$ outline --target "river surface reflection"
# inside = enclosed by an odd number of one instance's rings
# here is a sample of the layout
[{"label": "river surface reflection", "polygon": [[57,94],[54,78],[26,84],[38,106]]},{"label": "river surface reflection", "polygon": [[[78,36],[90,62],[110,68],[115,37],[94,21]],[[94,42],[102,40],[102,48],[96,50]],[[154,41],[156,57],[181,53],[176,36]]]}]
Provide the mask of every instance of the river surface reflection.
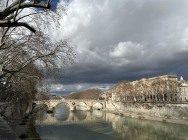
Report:
[{"label": "river surface reflection", "polygon": [[83,111],[70,112],[68,108],[61,104],[56,107],[54,114],[47,114],[43,112],[39,112],[36,121],[36,128],[39,134],[42,139],[53,140],[188,140],[188,125],[173,124],[161,122],[143,120],[139,119],[133,119],[117,115],[96,110],[91,112]]}]

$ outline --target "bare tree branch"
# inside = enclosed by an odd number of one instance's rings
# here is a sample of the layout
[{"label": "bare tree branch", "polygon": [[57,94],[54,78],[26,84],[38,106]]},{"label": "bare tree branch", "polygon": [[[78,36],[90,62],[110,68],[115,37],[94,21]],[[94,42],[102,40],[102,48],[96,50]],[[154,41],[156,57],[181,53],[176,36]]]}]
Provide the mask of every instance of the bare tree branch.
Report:
[{"label": "bare tree branch", "polygon": [[16,22],[6,21],[0,21],[0,27],[18,27],[22,26],[28,29],[32,32],[34,33],[37,31],[35,29],[28,24],[24,22],[18,22],[14,21]]},{"label": "bare tree branch", "polygon": [[20,0],[16,1],[17,2],[13,4],[8,7],[2,11],[0,13],[0,18],[1,20],[4,19],[9,16],[9,15],[14,13],[17,9],[18,7],[18,10],[21,9],[33,7],[34,8],[40,8],[49,9],[51,8],[50,3],[50,1],[48,0],[49,1],[45,4],[42,4],[38,3],[40,4],[30,3],[32,2],[28,3],[23,3],[23,1],[20,5],[19,2],[19,1]]}]

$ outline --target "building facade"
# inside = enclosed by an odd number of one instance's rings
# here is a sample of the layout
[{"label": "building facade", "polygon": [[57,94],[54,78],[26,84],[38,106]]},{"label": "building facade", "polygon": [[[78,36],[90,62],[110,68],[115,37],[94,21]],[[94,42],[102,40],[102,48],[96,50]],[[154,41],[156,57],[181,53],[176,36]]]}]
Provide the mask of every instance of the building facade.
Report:
[{"label": "building facade", "polygon": [[179,81],[176,75],[162,75],[164,76],[160,76],[151,78],[143,78],[143,79],[131,82],[126,81],[121,83],[120,83],[107,92],[108,94],[110,93],[112,94],[111,99],[114,101],[118,101],[145,102],[165,102],[163,101],[172,102],[184,102],[188,100],[188,82],[187,82],[181,77]]},{"label": "building facade", "polygon": [[181,75],[180,79],[178,87],[179,87],[180,101],[184,101],[182,102],[188,101],[188,82],[184,80],[182,76]]}]

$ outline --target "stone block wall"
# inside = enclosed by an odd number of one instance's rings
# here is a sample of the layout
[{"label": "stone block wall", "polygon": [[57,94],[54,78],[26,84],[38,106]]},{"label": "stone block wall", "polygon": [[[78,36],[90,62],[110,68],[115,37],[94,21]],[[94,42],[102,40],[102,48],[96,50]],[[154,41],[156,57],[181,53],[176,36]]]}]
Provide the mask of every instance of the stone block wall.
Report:
[{"label": "stone block wall", "polygon": [[161,117],[163,117],[169,119],[181,119],[188,120],[188,104],[173,104],[155,103],[128,103],[116,102],[108,101],[106,104],[106,110],[109,111],[125,114],[123,113],[132,114],[133,114],[141,116]]}]

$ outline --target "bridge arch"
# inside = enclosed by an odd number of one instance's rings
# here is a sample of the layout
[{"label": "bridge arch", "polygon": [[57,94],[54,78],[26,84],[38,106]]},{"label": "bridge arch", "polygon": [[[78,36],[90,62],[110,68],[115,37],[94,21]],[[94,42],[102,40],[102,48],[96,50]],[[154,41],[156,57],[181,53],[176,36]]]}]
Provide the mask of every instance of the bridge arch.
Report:
[{"label": "bridge arch", "polygon": [[99,102],[95,102],[92,106],[92,109],[96,110],[94,109],[98,110],[102,110],[104,107],[104,105],[103,104]]},{"label": "bridge arch", "polygon": [[69,105],[65,104],[67,103],[62,102],[58,104],[57,104],[55,108],[54,116],[55,116],[57,120],[64,121],[68,119],[70,111]]},{"label": "bridge arch", "polygon": [[63,105],[64,105],[69,108],[70,108],[70,106],[67,102],[61,101],[63,102],[59,102],[54,106],[56,109],[57,106],[62,104]]},{"label": "bridge arch", "polygon": [[81,101],[82,102],[77,102],[76,105],[76,110],[87,110],[88,106],[85,102]]}]

